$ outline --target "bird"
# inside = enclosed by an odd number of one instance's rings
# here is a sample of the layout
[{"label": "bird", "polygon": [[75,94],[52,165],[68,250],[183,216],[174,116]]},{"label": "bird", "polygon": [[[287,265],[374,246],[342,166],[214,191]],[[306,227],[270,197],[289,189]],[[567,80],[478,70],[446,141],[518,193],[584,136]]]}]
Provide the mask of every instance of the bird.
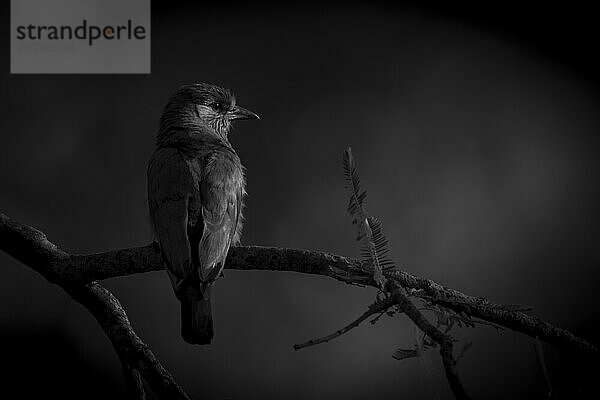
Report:
[{"label": "bird", "polygon": [[214,283],[221,276],[230,246],[238,244],[241,236],[245,190],[245,171],[240,159],[229,140],[229,134],[234,120],[260,119],[258,115],[236,104],[235,96],[227,89],[207,83],[194,83],[180,86],[169,99],[161,115],[156,140],[156,147],[148,164],[147,176],[148,204],[154,234],[175,295],[180,302],[181,316],[181,336],[188,344],[209,345],[214,336],[211,302],[211,294]]}]

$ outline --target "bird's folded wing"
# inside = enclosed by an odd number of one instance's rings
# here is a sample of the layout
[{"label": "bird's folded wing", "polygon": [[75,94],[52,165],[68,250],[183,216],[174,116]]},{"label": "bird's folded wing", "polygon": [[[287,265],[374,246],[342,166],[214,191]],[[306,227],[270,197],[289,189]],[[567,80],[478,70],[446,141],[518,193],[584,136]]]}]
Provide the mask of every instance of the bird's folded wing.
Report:
[{"label": "bird's folded wing", "polygon": [[184,280],[193,272],[190,247],[187,231],[188,217],[188,204],[193,185],[189,170],[185,162],[179,153],[172,149],[162,149],[154,153],[148,168],[148,192],[150,213],[156,237],[160,245],[162,256],[170,276],[176,293],[178,293]]},{"label": "bird's folded wing", "polygon": [[214,281],[220,274],[224,266],[224,263],[238,223],[241,197],[238,195],[242,192],[233,185],[216,186],[208,182],[202,182],[201,186],[202,200],[202,212],[204,224],[204,231],[200,246],[201,273],[204,281],[209,282]]}]

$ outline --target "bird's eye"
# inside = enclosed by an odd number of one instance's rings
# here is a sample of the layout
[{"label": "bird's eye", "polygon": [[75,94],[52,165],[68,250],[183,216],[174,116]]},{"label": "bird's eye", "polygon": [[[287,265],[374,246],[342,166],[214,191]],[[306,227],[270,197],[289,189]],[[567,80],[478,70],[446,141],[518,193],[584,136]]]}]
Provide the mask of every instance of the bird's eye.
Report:
[{"label": "bird's eye", "polygon": [[222,109],[222,104],[220,102],[216,102],[212,104],[212,108],[217,111],[221,111]]}]

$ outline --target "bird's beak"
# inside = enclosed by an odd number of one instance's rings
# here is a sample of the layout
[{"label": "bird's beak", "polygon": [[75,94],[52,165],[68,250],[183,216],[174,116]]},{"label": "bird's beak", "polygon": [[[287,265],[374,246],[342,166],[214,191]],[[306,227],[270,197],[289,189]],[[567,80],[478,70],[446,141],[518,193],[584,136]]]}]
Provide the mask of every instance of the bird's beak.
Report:
[{"label": "bird's beak", "polygon": [[241,107],[237,106],[235,106],[232,110],[228,112],[229,116],[229,119],[234,120],[236,120],[261,119],[258,115],[253,112]]}]

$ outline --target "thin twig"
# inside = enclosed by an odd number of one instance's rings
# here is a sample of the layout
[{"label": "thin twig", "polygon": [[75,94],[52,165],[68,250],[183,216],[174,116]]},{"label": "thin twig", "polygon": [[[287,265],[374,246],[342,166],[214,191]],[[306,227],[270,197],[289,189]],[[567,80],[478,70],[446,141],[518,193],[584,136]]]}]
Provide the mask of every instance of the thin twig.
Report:
[{"label": "thin twig", "polygon": [[[454,317],[459,320],[465,325],[469,323],[474,325],[476,324],[484,326],[488,326],[497,330],[498,331],[503,331],[504,329],[503,327],[497,324],[483,320],[479,319],[467,319],[458,314],[455,314]],[[439,310],[431,307],[424,306],[417,308],[421,311],[425,311],[436,312]]]},{"label": "thin twig", "polygon": [[330,341],[339,337],[358,326],[372,315],[385,311],[395,304],[394,298],[386,298],[382,300],[379,300],[370,305],[366,311],[358,318],[349,324],[333,333],[323,337],[307,341],[293,346],[294,350],[298,350]]},{"label": "thin twig", "polygon": [[464,357],[466,353],[471,347],[473,343],[472,342],[468,342],[464,344],[460,351],[460,352],[455,358],[456,363],[457,363]]},{"label": "thin twig", "polygon": [[388,310],[387,309],[378,313],[373,319],[369,321],[372,324],[376,324],[382,316],[386,315],[386,314]]}]

